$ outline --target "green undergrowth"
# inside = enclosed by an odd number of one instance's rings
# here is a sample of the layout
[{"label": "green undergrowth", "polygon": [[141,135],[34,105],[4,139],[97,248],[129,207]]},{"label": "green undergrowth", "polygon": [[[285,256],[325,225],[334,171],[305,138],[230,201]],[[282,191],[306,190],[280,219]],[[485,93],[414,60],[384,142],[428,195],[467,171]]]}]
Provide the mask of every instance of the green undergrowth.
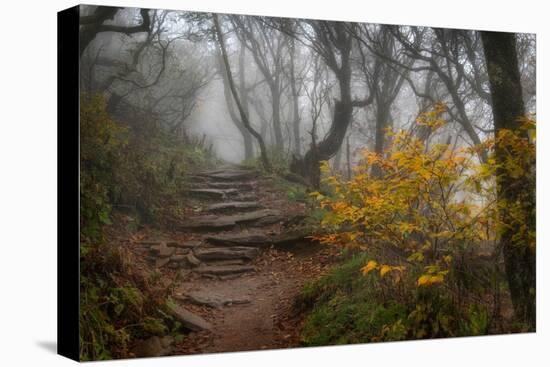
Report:
[{"label": "green undergrowth", "polygon": [[[91,360],[132,357],[131,348],[135,341],[153,336],[171,335],[180,337],[180,324],[169,315],[167,301],[172,289],[161,280],[161,273],[145,271],[135,266],[139,263],[129,251],[115,241],[116,236],[127,236],[136,231],[144,222],[158,228],[170,218],[176,216],[185,205],[183,192],[186,188],[188,176],[199,170],[214,166],[217,162],[211,148],[204,140],[179,137],[163,128],[146,116],[120,116],[116,119],[107,112],[105,99],[101,96],[83,94],[81,101],[80,128],[80,244],[80,356],[82,360]],[[126,218],[122,224],[120,218]]]},{"label": "green undergrowth", "polygon": [[444,288],[418,289],[403,289],[397,284],[381,281],[378,275],[373,274],[363,275],[361,269],[371,257],[367,252],[357,253],[345,255],[346,260],[326,275],[304,286],[296,305],[306,312],[306,318],[301,337],[304,346],[313,346],[332,345],[445,337],[480,335],[487,334],[490,322],[486,309],[479,305],[470,305],[466,311],[457,308],[450,295]]},{"label": "green undergrowth", "polygon": [[174,318],[169,311],[171,304],[170,294],[177,279],[167,285],[161,281],[160,273],[156,272],[145,273],[136,270],[134,256],[122,246],[110,245],[81,246],[80,311],[80,358],[84,361],[133,357],[132,346],[136,340],[157,336],[172,335],[176,341],[183,339],[184,332],[181,323]]}]

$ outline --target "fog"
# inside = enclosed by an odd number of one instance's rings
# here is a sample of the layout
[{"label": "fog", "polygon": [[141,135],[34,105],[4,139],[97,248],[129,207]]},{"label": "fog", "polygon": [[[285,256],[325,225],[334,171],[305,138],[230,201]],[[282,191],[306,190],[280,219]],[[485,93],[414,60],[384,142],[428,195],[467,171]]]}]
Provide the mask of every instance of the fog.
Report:
[{"label": "fog", "polygon": [[[81,6],[81,86],[86,93],[101,93],[107,97],[109,113],[134,123],[155,124],[192,144],[198,141],[211,145],[219,159],[235,163],[258,158],[261,152],[254,131],[260,136],[270,157],[287,163],[307,161],[306,156],[315,153],[315,161],[330,160],[334,170],[342,171],[360,159],[359,151],[366,148],[382,153],[387,143],[387,129],[406,129],[422,135],[414,123],[418,116],[440,102],[448,106],[444,117],[449,123],[430,138],[434,142],[450,141],[459,146],[475,145],[492,133],[492,117],[487,74],[479,32],[464,30],[434,29],[427,27],[392,26],[247,16],[219,15],[220,35],[216,34],[212,15],[207,13]],[[516,38],[525,103],[529,113],[535,113],[535,36],[519,33]],[[221,51],[222,41],[225,48],[236,93],[232,93]]]}]

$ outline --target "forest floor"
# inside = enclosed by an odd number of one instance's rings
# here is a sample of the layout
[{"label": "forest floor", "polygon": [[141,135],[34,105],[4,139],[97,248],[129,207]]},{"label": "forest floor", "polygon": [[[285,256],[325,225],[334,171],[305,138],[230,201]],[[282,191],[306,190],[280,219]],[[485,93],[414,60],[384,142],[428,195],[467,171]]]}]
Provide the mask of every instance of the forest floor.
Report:
[{"label": "forest floor", "polygon": [[334,265],[337,259],[336,251],[311,241],[310,233],[304,225],[306,204],[289,200],[286,192],[275,185],[272,178],[260,176],[257,172],[238,166],[224,166],[217,169],[199,173],[192,177],[193,184],[186,194],[190,199],[181,220],[174,221],[170,230],[141,229],[127,240],[135,258],[140,262],[142,271],[150,273],[156,272],[170,292],[169,297],[175,317],[191,332],[178,338],[140,340],[134,347],[134,355],[139,356],[172,355],[254,350],[295,347],[300,346],[300,333],[303,316],[295,306],[295,299],[306,282],[319,277]]}]

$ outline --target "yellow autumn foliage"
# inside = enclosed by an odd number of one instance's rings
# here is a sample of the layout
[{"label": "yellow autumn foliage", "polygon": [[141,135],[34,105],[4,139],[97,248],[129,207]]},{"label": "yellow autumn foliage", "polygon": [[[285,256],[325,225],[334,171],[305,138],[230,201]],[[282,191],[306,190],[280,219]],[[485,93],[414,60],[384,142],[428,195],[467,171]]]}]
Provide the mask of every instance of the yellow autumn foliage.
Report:
[{"label": "yellow autumn foliage", "polygon": [[[381,278],[393,271],[402,272],[405,268],[414,270],[417,275],[416,286],[423,287],[441,284],[452,266],[454,255],[459,248],[474,247],[497,239],[499,222],[496,214],[498,205],[508,205],[511,218],[524,222],[526,217],[519,203],[500,203],[496,197],[495,176],[499,168],[512,175],[527,175],[525,160],[534,160],[534,132],[532,141],[528,141],[509,131],[503,131],[494,139],[489,139],[480,145],[491,153],[496,146],[506,146],[511,155],[503,162],[497,164],[492,154],[487,162],[479,163],[477,152],[480,147],[468,148],[456,148],[449,144],[428,144],[408,131],[401,130],[396,132],[388,131],[390,145],[382,155],[365,149],[361,154],[362,159],[355,168],[353,177],[348,180],[338,176],[326,176],[323,181],[333,195],[323,195],[317,192],[312,194],[325,212],[320,224],[327,232],[317,237],[322,243],[354,248],[393,249],[391,253],[400,254],[393,265],[380,264],[374,260],[369,261],[361,270],[366,275],[377,269]],[[441,116],[447,107],[439,103],[434,109],[417,118],[417,124],[428,127],[431,133],[445,125]],[[531,238],[530,246],[534,246],[534,230],[524,225],[520,236]],[[534,129],[534,120],[526,119],[525,123],[526,129]],[[323,162],[321,168],[325,175],[329,173],[328,162]],[[426,266],[436,270],[424,272]]]}]

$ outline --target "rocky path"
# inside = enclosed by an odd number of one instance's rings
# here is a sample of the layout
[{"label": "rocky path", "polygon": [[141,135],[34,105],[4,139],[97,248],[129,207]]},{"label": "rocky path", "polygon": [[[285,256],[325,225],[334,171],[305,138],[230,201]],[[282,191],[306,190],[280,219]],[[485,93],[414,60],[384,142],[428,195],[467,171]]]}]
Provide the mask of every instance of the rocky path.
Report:
[{"label": "rocky path", "polygon": [[180,342],[175,343],[171,340],[152,340],[158,345],[155,350],[138,353],[142,355],[181,354],[238,351],[290,347],[299,345],[299,317],[291,306],[306,280],[319,274],[330,261],[330,255],[308,239],[309,232],[297,225],[303,217],[304,207],[279,197],[255,171],[237,166],[226,166],[218,169],[198,174],[192,177],[193,184],[186,194],[194,199],[194,214],[178,224],[177,230],[185,239],[145,240],[141,242],[150,255],[149,260],[158,269],[179,272],[171,306],[172,314],[191,332]]}]

